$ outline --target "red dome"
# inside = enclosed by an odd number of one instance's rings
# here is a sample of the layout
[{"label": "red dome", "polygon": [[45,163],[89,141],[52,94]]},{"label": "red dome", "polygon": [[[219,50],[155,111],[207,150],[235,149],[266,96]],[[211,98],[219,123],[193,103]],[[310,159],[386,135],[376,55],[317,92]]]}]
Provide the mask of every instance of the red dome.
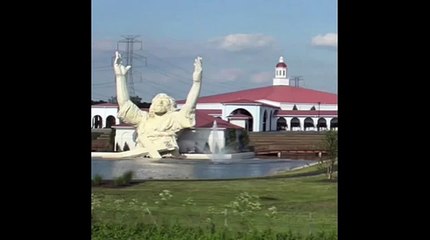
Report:
[{"label": "red dome", "polygon": [[276,68],[280,67],[287,68],[287,65],[283,62],[279,62],[276,66]]}]

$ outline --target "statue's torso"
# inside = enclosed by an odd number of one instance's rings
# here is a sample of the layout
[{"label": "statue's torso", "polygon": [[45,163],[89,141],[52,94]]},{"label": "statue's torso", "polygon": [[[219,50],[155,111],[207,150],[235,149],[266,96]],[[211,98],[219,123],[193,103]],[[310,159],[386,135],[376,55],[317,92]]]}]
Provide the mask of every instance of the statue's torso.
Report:
[{"label": "statue's torso", "polygon": [[175,119],[174,113],[168,113],[162,116],[148,117],[147,116],[146,120],[141,121],[137,128],[138,134],[138,140],[140,144],[145,147],[154,147],[158,149],[170,149],[179,148],[176,139],[176,132],[180,130],[177,125]]}]

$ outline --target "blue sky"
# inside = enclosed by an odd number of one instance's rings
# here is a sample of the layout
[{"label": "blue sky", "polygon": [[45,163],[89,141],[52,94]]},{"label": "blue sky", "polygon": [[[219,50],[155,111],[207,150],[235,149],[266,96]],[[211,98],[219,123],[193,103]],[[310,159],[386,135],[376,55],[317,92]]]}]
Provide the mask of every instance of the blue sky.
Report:
[{"label": "blue sky", "polygon": [[[178,100],[185,98],[192,83],[193,62],[196,56],[203,57],[203,82],[201,96],[205,96],[246,89],[273,85],[274,69],[280,56],[284,57],[288,66],[288,77],[301,76],[300,86],[326,92],[337,93],[337,0],[207,0],[203,1],[189,0],[92,0],[92,100],[106,100],[115,95],[115,86],[111,60],[119,41],[124,40],[124,36],[134,35],[143,43],[134,45],[134,52],[140,56],[133,60],[133,82],[135,93],[148,103],[156,93],[165,92]],[[119,43],[120,51],[125,51],[125,44]]]}]

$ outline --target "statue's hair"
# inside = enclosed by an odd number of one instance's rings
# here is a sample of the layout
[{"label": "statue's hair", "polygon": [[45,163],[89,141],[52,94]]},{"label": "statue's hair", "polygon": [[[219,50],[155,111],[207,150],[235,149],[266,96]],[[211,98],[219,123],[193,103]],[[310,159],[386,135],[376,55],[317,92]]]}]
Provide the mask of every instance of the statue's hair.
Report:
[{"label": "statue's hair", "polygon": [[[164,93],[158,93],[152,100],[152,104],[153,103],[158,99],[161,98],[165,98],[169,100],[169,104],[167,112],[171,112],[175,111],[177,106],[176,103],[175,99],[171,97]],[[152,107],[153,105],[151,104],[150,108],[149,109],[149,115],[152,116],[154,115],[154,111]]]}]

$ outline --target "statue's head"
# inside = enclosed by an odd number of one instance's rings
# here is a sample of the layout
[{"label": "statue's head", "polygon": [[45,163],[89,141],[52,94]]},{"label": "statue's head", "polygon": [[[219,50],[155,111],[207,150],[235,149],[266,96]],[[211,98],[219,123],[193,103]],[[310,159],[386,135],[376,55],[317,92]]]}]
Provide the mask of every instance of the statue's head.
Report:
[{"label": "statue's head", "polygon": [[171,97],[164,93],[158,93],[152,100],[152,101],[151,105],[149,109],[149,113],[150,115],[154,114],[158,115],[162,115],[168,112],[172,112],[176,110],[176,104],[175,99]]}]

